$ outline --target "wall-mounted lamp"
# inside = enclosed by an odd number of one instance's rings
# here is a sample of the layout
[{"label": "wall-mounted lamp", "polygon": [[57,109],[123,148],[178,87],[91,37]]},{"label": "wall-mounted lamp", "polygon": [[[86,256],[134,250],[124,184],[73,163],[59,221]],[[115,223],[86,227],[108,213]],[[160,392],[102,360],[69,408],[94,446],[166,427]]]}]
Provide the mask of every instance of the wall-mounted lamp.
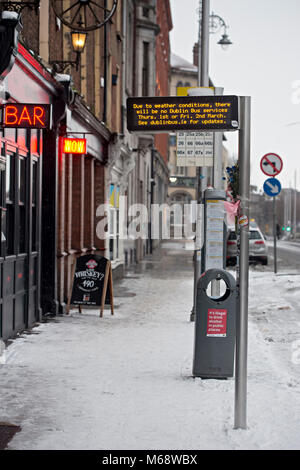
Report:
[{"label": "wall-mounted lamp", "polygon": [[53,66],[53,70],[57,73],[61,73],[69,66],[75,66],[78,72],[80,61],[80,56],[83,52],[86,44],[87,32],[81,31],[73,31],[69,34],[71,35],[72,48],[76,55],[76,61],[66,61],[54,60],[50,62]]},{"label": "wall-mounted lamp", "polygon": [[84,50],[86,42],[87,33],[82,31],[81,32],[77,31],[73,31],[69,34],[71,34],[72,43],[73,51],[77,53],[82,53]]}]

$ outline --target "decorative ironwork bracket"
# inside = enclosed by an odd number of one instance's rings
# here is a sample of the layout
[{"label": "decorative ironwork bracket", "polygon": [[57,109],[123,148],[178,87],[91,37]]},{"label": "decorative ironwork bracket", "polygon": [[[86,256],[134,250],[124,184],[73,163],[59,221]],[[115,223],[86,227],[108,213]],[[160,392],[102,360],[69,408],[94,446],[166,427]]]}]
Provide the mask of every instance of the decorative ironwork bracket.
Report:
[{"label": "decorative ironwork bracket", "polygon": [[17,2],[11,2],[5,1],[0,3],[0,10],[3,11],[11,11],[16,12],[20,14],[24,8],[29,8],[30,10],[34,10],[37,15],[40,5],[40,0],[31,0],[33,1],[25,2],[21,2],[23,1]]},{"label": "decorative ironwork bracket", "polygon": [[78,58],[74,61],[73,61],[54,60],[49,63],[52,65],[54,74],[55,73],[63,73],[68,66],[75,67],[77,72],[79,68],[79,56],[76,57]]}]

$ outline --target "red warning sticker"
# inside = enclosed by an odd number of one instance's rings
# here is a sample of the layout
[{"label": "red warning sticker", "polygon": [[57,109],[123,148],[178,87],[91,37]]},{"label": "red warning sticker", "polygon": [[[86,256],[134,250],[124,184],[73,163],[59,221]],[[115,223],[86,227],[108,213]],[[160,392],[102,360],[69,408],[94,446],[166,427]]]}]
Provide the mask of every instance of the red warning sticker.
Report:
[{"label": "red warning sticker", "polygon": [[217,309],[208,309],[207,326],[207,332],[206,336],[209,337],[226,337],[227,329],[227,310]]}]

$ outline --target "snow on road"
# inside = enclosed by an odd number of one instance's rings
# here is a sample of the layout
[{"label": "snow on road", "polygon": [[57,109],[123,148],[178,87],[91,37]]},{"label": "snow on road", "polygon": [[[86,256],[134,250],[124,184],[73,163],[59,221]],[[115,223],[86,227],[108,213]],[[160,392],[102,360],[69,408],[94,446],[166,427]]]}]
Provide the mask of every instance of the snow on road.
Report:
[{"label": "snow on road", "polygon": [[123,281],[122,288],[133,294],[116,298],[117,307],[113,318],[107,309],[102,319],[98,317],[98,311],[86,310],[82,315],[76,312],[35,328],[32,333],[14,341],[7,350],[6,364],[0,365],[0,420],[18,424],[23,428],[8,445],[12,449],[254,449],[300,449],[300,276],[276,276],[269,272],[250,272],[248,387],[248,430],[233,430],[234,398],[234,379],[224,381],[193,379],[191,373],[193,346],[194,324],[189,321],[193,286],[192,275],[183,272],[170,277],[161,266],[158,277],[148,271]]},{"label": "snow on road", "polygon": [[[282,249],[296,253],[300,256],[300,244],[296,243],[292,243],[288,241],[278,240],[277,239],[277,244],[276,242],[277,247]],[[268,240],[267,243],[268,246],[273,247],[273,242],[272,240]]]}]

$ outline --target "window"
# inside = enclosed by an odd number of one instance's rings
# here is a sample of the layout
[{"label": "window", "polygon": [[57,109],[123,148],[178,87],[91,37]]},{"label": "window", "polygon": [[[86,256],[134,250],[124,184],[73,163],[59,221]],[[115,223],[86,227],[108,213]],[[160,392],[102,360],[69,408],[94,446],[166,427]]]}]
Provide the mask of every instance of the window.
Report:
[{"label": "window", "polygon": [[254,240],[261,240],[262,238],[259,232],[258,231],[254,231],[252,229],[249,233],[249,239]]},{"label": "window", "polygon": [[14,230],[15,224],[14,220],[15,216],[14,199],[14,186],[13,182],[14,180],[15,162],[16,154],[7,154],[6,159],[6,238],[6,255],[10,255],[14,254]]},{"label": "window", "polygon": [[186,176],[186,167],[182,166],[177,166],[176,169],[176,175],[181,176]]},{"label": "window", "polygon": [[176,193],[172,198],[172,202],[176,202],[184,204],[189,204],[191,201],[191,196],[189,194],[183,193]]},{"label": "window", "polygon": [[143,7],[142,9],[142,13],[143,17],[148,18],[149,16],[149,9],[147,7]]},{"label": "window", "polygon": [[26,190],[25,192],[26,184],[26,159],[20,156],[19,161],[18,169],[19,203],[19,248],[18,253],[24,253],[26,249],[25,245],[26,241],[25,233],[26,231]]},{"label": "window", "polygon": [[9,154],[6,157],[6,199],[10,202],[12,202],[14,198],[13,192],[14,184],[13,185],[14,177],[14,162],[13,155]]},{"label": "window", "polygon": [[111,260],[119,258],[119,229],[120,231],[119,222],[119,190],[120,190],[119,186],[115,186],[114,184],[110,184],[110,192],[109,203],[110,203],[108,220],[109,234],[110,239],[109,242],[109,255]]},{"label": "window", "polygon": [[176,134],[172,134],[170,135],[169,136],[169,146],[176,146]]},{"label": "window", "polygon": [[5,148],[3,143],[1,144],[0,171],[0,221],[1,243],[1,247],[0,256],[4,256],[5,242],[4,235],[6,231],[5,230],[5,212],[6,214],[5,207],[5,192],[4,194],[5,188],[5,171],[6,165],[5,152]]},{"label": "window", "polygon": [[93,231],[94,227],[93,222],[93,206],[94,184],[93,167],[94,163],[93,158],[87,155],[84,159],[84,180],[85,178],[84,187],[84,241],[84,246],[89,249],[93,247]]},{"label": "window", "polygon": [[110,208],[109,211],[108,223],[109,231],[109,256],[110,260],[113,260],[114,258],[114,243],[116,227],[116,212],[114,208]]},{"label": "window", "polygon": [[127,30],[126,43],[126,65],[127,63],[126,70],[126,88],[131,95],[132,91],[132,85],[133,79],[132,81],[133,71],[133,56],[134,52],[133,29],[133,13],[132,9],[129,4],[128,6],[129,10],[130,10],[127,17],[127,25],[126,32]]},{"label": "window", "polygon": [[229,235],[228,240],[237,240],[237,237],[235,232],[233,231],[231,231]]},{"label": "window", "polygon": [[145,42],[143,42],[143,56],[142,77],[142,96],[148,96],[149,92],[149,43]]},{"label": "window", "polygon": [[37,186],[38,182],[37,177],[38,163],[37,161],[33,161],[32,174],[32,251],[36,251],[37,249],[37,226],[36,222],[37,212]]}]

